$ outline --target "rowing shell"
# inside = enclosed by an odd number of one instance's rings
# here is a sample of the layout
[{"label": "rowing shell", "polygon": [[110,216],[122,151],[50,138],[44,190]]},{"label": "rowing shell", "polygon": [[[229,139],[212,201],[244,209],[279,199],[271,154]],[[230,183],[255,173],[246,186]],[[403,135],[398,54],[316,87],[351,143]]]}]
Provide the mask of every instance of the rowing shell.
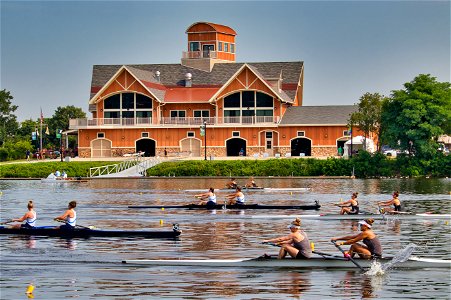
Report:
[{"label": "rowing shell", "polygon": [[249,217],[253,219],[288,219],[299,218],[303,219],[326,220],[357,220],[366,219],[370,218],[380,220],[395,220],[399,219],[406,220],[429,219],[437,219],[441,220],[443,219],[451,221],[451,214],[438,214],[421,213],[417,214],[353,214],[349,215],[331,214],[302,215],[254,215]]},{"label": "rowing shell", "polygon": [[103,230],[84,228],[75,228],[71,230],[62,230],[55,226],[49,226],[37,227],[32,229],[26,228],[11,228],[0,226],[0,234],[18,235],[41,236],[45,236],[69,238],[109,237],[130,237],[153,238],[174,238],[180,235],[181,231],[177,229],[173,229],[172,231],[141,231],[119,230]]},{"label": "rowing shell", "polygon": [[173,209],[197,209],[201,210],[228,209],[240,209],[238,210],[247,209],[287,209],[310,210],[316,210],[320,209],[321,205],[316,201],[315,204],[311,205],[270,205],[250,204],[246,204],[242,205],[238,204],[232,205],[226,205],[225,208],[223,204],[207,205],[190,204],[184,205],[158,205],[150,206],[142,205],[132,206],[128,206],[128,208],[135,209],[160,209],[164,208]]},{"label": "rowing shell", "polygon": [[[273,188],[253,187],[247,187],[249,188],[242,187],[242,191],[246,191],[251,192],[249,191],[258,192],[258,191],[265,192],[303,192],[308,191],[311,189],[309,188]],[[188,189],[183,191],[187,192],[204,192],[207,190],[205,189]],[[215,189],[216,191],[233,192],[237,189]]]},{"label": "rowing shell", "polygon": [[[353,269],[357,267],[346,258],[334,256],[332,257],[316,257],[308,259],[295,259],[287,258],[283,259],[271,258],[237,259],[228,259],[224,260],[218,259],[196,259],[148,260],[125,260],[121,262],[127,264],[139,266],[192,266],[215,267],[268,267],[273,268],[277,267],[284,268],[304,268],[308,269],[315,268],[332,268]],[[451,260],[444,260],[412,257],[404,262],[397,263],[395,268],[405,268],[409,269],[422,268],[451,268]],[[364,268],[370,268],[374,260],[358,259],[358,258],[353,259]],[[382,264],[391,262],[391,258],[376,259]]]}]

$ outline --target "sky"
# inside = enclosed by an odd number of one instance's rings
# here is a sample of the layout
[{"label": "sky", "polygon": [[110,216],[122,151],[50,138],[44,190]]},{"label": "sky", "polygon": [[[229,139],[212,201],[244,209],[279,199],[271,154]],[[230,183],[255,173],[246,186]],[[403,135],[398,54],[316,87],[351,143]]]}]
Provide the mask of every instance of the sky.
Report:
[{"label": "sky", "polygon": [[93,65],[112,64],[138,64],[179,63],[183,52],[187,47],[186,29],[195,22],[204,21],[226,25],[237,31],[236,44],[237,62],[304,61],[304,105],[348,105],[358,103],[360,97],[367,92],[390,95],[391,91],[402,89],[404,83],[411,81],[419,74],[430,74],[442,82],[450,82],[450,1],[236,1],[35,1],[0,1],[1,20],[0,89],[10,91],[18,108],[15,113],[20,121],[39,118],[41,107],[44,117],[51,117],[58,106],[72,105],[83,109],[89,118],[88,106]]}]

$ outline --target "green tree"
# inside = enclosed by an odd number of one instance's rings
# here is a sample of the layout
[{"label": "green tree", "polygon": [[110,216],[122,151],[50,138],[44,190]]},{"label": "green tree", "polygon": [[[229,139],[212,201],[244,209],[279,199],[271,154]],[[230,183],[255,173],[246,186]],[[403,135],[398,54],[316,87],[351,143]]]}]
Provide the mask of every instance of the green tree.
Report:
[{"label": "green tree", "polygon": [[[72,106],[58,107],[57,108],[52,117],[48,120],[49,128],[51,133],[49,137],[48,136],[49,141],[56,145],[59,145],[59,140],[56,139],[55,134],[58,129],[65,131],[69,129],[69,120],[79,118],[86,118],[86,113],[80,108],[70,105]],[[67,146],[73,147],[76,141],[75,137],[69,137],[69,145]]]},{"label": "green tree", "polygon": [[383,143],[402,150],[408,150],[410,154],[414,153],[418,158],[429,159],[433,157],[437,151],[437,138],[444,133],[449,133],[449,129],[451,121],[451,84],[447,82],[437,82],[436,78],[429,75],[420,74],[412,81],[404,84],[404,89],[393,91],[391,97],[382,105],[382,116],[381,120],[383,129],[381,137]]},{"label": "green tree", "polygon": [[31,118],[20,123],[20,126],[17,131],[17,134],[21,139],[26,140],[31,140],[31,136],[32,132],[36,131],[36,128],[38,128],[39,124],[38,122],[32,120]]},{"label": "green tree", "polygon": [[12,104],[11,99],[12,101],[13,97],[9,92],[4,89],[0,91],[0,144],[2,145],[6,141],[8,137],[11,137],[15,135],[18,127],[17,117],[13,114],[17,110],[18,106]]},{"label": "green tree", "polygon": [[[381,116],[381,112],[382,102],[384,101],[385,97],[377,93],[370,93],[366,92],[359,100],[358,107],[358,111],[351,114],[348,126],[350,127],[356,124],[364,133],[364,149],[366,149],[366,138],[370,136],[371,133],[375,133],[379,136],[380,132]],[[380,145],[378,141],[378,150]]]}]

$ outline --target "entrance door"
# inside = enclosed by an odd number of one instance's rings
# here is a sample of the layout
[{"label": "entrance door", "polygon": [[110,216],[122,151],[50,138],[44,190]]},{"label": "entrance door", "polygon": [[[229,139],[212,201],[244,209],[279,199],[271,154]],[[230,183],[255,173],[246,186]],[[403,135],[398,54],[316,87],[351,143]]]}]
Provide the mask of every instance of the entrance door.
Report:
[{"label": "entrance door", "polygon": [[155,141],[151,139],[145,138],[146,139],[141,139],[137,141],[136,142],[136,152],[140,152],[138,151],[144,152],[144,156],[146,157],[155,156],[156,150],[156,145]]},{"label": "entrance door", "polygon": [[206,58],[210,58],[210,52],[213,51],[214,51],[214,45],[203,45],[203,57]]},{"label": "entrance door", "polygon": [[111,150],[112,146],[112,142],[110,140],[104,139],[96,139],[91,142],[91,148],[92,150],[91,157],[111,157],[112,155]]},{"label": "entrance door", "polygon": [[311,156],[311,142],[309,139],[305,138],[296,138],[291,141],[291,156],[302,156],[300,155],[307,156]]},{"label": "entrance door", "polygon": [[273,132],[271,131],[269,131],[265,133],[265,139],[266,141],[265,150],[266,148],[265,152],[268,153],[269,156],[273,156]]},{"label": "entrance door", "polygon": [[244,139],[238,138],[234,138],[227,140],[226,145],[227,156],[246,156],[246,142]]},{"label": "entrance door", "polygon": [[200,157],[201,155],[201,141],[197,139],[193,138],[186,138],[181,141],[181,152],[185,152],[190,154],[190,156]]}]

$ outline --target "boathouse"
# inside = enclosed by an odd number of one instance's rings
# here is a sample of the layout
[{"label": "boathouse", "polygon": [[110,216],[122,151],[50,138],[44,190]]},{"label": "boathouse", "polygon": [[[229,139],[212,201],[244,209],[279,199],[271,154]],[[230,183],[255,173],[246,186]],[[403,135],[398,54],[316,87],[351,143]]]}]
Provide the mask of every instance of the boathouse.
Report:
[{"label": "boathouse", "polygon": [[277,62],[236,62],[236,53],[239,49],[235,42],[236,32],[227,26],[206,22],[197,22],[188,27],[186,49],[182,52],[181,63],[173,64],[93,65],[89,111],[93,117],[86,119],[70,119],[70,128],[78,132],[78,151],[80,157],[103,157],[122,156],[129,153],[143,152],[147,156],[179,155],[195,157],[246,156],[263,157],[316,156],[335,156],[350,136],[347,126],[349,115],[356,110],[356,106],[303,106],[304,66],[303,61]]}]

